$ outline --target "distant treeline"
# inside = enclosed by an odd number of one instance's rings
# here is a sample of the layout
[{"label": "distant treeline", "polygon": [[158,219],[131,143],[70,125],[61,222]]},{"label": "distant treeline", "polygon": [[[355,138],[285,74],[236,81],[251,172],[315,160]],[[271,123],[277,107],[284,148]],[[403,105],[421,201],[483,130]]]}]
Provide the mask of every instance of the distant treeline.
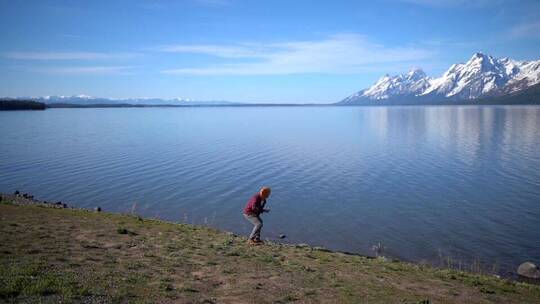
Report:
[{"label": "distant treeline", "polygon": [[34,101],[30,100],[10,100],[0,99],[0,111],[15,110],[45,110],[46,108],[46,104],[44,103]]},{"label": "distant treeline", "polygon": [[145,107],[145,105],[120,104],[84,104],[64,103],[52,103],[47,105],[48,108],[112,108],[131,107]]},{"label": "distant treeline", "polygon": [[152,104],[108,104],[84,104],[62,103],[50,103],[52,104],[47,104],[47,108],[121,108],[125,107],[134,108],[169,108],[202,107],[277,107],[288,106],[292,107],[307,106],[331,106],[331,104],[273,104],[269,103],[253,104],[207,104],[209,105],[201,104],[184,105],[166,104],[160,104],[156,105]]}]

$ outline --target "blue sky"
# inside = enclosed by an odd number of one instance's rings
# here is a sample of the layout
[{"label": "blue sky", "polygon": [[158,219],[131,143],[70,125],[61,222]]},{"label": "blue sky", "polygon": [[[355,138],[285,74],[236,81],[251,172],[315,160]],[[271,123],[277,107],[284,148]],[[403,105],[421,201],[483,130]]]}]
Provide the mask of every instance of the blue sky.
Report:
[{"label": "blue sky", "polygon": [[170,98],[188,98],[198,100],[224,100],[244,102],[335,102],[371,84],[384,74],[403,73],[413,67],[422,67],[429,76],[440,76],[452,63],[465,62],[478,50],[496,57],[509,57],[520,60],[540,59],[540,1],[462,0],[302,1],[196,0],[171,1],[155,0],[105,1],[18,1],[0,0],[0,96],[86,95],[116,98],[147,97]]}]

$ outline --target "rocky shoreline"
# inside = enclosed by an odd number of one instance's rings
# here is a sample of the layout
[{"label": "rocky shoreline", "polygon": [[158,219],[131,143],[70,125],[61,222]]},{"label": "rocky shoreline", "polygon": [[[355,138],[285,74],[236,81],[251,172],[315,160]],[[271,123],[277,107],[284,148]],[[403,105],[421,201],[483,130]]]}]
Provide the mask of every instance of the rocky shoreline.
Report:
[{"label": "rocky shoreline", "polygon": [[38,200],[34,198],[34,196],[27,193],[21,193],[18,191],[16,191],[12,194],[8,194],[0,193],[0,201],[10,201],[10,202],[22,205],[36,205],[45,207],[58,208],[70,208],[67,204],[60,201],[55,202],[43,201]]}]

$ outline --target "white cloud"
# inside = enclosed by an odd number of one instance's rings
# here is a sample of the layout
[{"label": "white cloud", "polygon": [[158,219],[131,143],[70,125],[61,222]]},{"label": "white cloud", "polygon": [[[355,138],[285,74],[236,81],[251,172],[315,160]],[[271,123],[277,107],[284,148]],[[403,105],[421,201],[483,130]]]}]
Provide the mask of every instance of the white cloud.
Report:
[{"label": "white cloud", "polygon": [[80,35],[68,34],[58,34],[59,37],[73,39],[80,39],[84,37]]},{"label": "white cloud", "polygon": [[195,5],[208,8],[221,8],[229,6],[232,4],[232,0],[191,0],[187,1],[185,0],[181,1],[159,0],[141,0],[135,4],[138,8],[155,11],[159,11],[169,9],[174,9],[179,4],[184,4],[184,2],[190,2]]},{"label": "white cloud", "polygon": [[514,26],[508,31],[507,36],[510,38],[519,38],[536,37],[540,37],[540,21],[530,21],[532,22],[527,22],[519,24]]},{"label": "white cloud", "polygon": [[107,74],[118,75],[128,75],[132,73],[129,71],[136,67],[130,66],[78,66],[76,67],[53,67],[35,68],[31,69],[38,72],[49,74],[66,75],[103,75]]},{"label": "white cloud", "polygon": [[88,52],[6,52],[2,54],[5,58],[21,60],[87,60],[110,59],[115,59],[130,58],[136,56],[136,54],[130,53],[110,53]]},{"label": "white cloud", "polygon": [[419,5],[437,7],[445,8],[449,7],[470,8],[478,8],[488,6],[492,6],[500,4],[504,0],[393,0],[395,1]]},{"label": "white cloud", "polygon": [[226,6],[231,4],[231,1],[229,0],[192,0],[197,3],[205,6],[218,7]]},{"label": "white cloud", "polygon": [[156,1],[152,0],[153,1],[145,1],[147,0],[136,3],[135,6],[136,6],[142,9],[158,11],[156,10],[162,10],[166,8],[166,4],[165,3],[160,1]]},{"label": "white cloud", "polygon": [[266,53],[270,49],[252,44],[239,44],[237,45],[170,45],[158,47],[153,50],[174,53],[191,53],[211,55],[212,56],[226,58],[245,58],[252,57],[250,58],[264,57]]},{"label": "white cloud", "polygon": [[[368,41],[364,36],[353,34],[338,34],[322,40],[308,41],[299,41],[265,44],[209,45],[179,45],[160,47],[160,51],[184,53],[198,53],[230,60],[217,65],[201,67],[185,67],[163,70],[162,73],[169,74],[194,75],[266,75],[312,73],[356,73],[376,70],[380,70],[382,66],[399,64],[414,65],[427,58],[431,57],[432,53],[428,50],[410,46],[390,47]],[[250,61],[247,62],[238,62],[242,59]]]}]

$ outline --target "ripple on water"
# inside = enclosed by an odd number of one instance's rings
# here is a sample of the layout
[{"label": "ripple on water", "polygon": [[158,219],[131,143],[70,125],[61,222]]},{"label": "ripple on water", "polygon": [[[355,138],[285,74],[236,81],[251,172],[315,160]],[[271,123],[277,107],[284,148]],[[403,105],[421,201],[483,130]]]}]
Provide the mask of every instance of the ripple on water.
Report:
[{"label": "ripple on water", "polygon": [[502,273],[525,260],[540,258],[540,248],[535,245],[540,236],[540,230],[530,228],[538,226],[540,193],[540,107],[329,107],[289,108],[264,108],[124,109],[47,110],[40,113],[0,113],[4,128],[0,135],[0,191],[9,192],[17,189],[47,200],[60,200],[84,207],[102,206],[106,210],[129,212],[136,202],[136,212],[145,215],[209,225],[246,234],[250,227],[240,215],[244,202],[263,185],[271,185],[274,191],[269,202],[272,212],[265,216],[265,234],[286,233],[288,242],[307,242],[336,249],[372,254],[371,245],[381,242],[389,253],[410,260],[439,261],[441,253],[464,262],[479,259],[489,265],[497,263]]}]

